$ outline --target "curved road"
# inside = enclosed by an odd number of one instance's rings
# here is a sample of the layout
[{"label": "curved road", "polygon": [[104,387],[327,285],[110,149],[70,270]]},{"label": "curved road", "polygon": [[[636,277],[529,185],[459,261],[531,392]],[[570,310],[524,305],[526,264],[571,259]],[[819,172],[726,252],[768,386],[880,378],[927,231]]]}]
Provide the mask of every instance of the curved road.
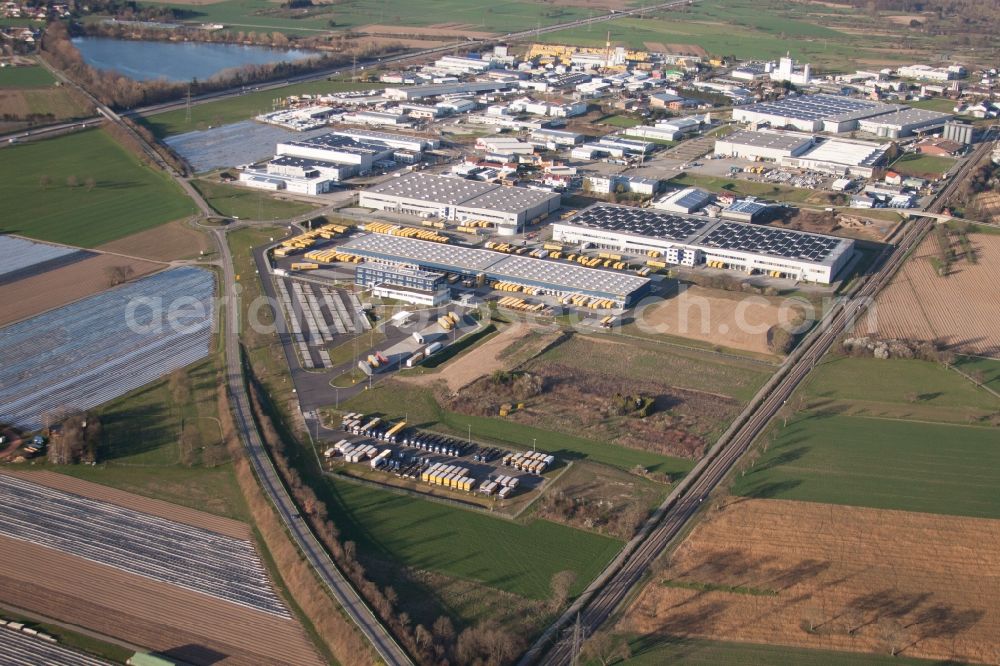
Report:
[{"label": "curved road", "polygon": [[[559,637],[561,632],[578,618],[584,636],[592,635],[616,610],[653,562],[681,532],[712,490],[717,487],[767,424],[779,411],[796,388],[838,338],[884,287],[933,225],[929,218],[921,218],[908,228],[897,245],[886,247],[873,264],[879,268],[855,288],[851,296],[838,302],[748,405],[715,445],[654,513],[640,531],[587,589],[536,642],[520,660],[519,666],[526,666],[540,662],[550,665],[563,666],[575,662],[573,639],[568,636]],[[991,149],[992,143],[984,141],[928,209],[932,213],[940,212],[963,178]]]},{"label": "curved road", "polygon": [[347,581],[307,525],[286,490],[264,446],[252,416],[241,360],[239,336],[239,309],[235,290],[228,287],[235,284],[234,269],[224,230],[218,229],[214,232],[220,249],[224,274],[226,316],[225,321],[226,368],[233,413],[247,453],[262,487],[273,503],[280,517],[310,564],[349,616],[360,628],[383,660],[389,665],[408,665],[413,663],[408,656],[379,621],[351,584]]}]

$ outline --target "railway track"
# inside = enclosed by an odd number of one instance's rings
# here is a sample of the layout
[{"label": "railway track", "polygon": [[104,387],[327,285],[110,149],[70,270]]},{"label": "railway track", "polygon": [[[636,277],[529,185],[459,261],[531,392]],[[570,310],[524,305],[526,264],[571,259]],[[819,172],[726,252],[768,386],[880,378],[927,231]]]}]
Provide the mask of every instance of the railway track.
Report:
[{"label": "railway track", "polygon": [[[843,332],[863,313],[933,226],[930,218],[918,218],[907,230],[896,245],[887,246],[875,261],[877,269],[835,305],[750,403],[703,459],[677,487],[609,566],[521,658],[519,666],[543,663],[547,666],[563,666],[574,663],[578,644],[573,636],[561,635],[575,620],[580,626],[579,635],[591,635],[616,611],[656,558],[677,538],[708,496],[722,481],[770,420],[776,415],[802,381]],[[992,142],[983,142],[953,179],[927,208],[928,212],[939,213],[962,181],[992,148]]]}]

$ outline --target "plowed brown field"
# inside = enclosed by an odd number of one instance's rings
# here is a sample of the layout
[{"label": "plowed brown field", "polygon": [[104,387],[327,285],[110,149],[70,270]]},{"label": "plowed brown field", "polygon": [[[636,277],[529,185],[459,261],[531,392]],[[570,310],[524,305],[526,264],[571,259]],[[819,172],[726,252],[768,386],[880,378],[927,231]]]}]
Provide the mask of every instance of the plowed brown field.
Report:
[{"label": "plowed brown field", "polygon": [[636,326],[645,333],[659,333],[698,340],[736,349],[768,354],[767,331],[773,324],[792,324],[801,309],[799,303],[755,295],[731,294],[693,286],[673,297],[636,313]]},{"label": "plowed brown field", "polygon": [[937,242],[933,235],[927,238],[877,299],[876,306],[857,324],[858,335],[875,335],[889,339],[937,340],[956,351],[994,357],[1000,356],[1000,293],[997,289],[997,276],[1000,271],[1000,235],[970,234],[969,238],[976,251],[977,263],[971,264],[965,260],[955,263],[947,277],[938,277],[930,261],[936,254]]},{"label": "plowed brown field", "polygon": [[251,539],[251,531],[247,524],[238,521],[170,503],[142,496],[57,473],[45,471],[22,471],[11,469],[4,469],[0,474],[6,474],[41,485],[159,517],[208,530],[236,538],[247,540]]},{"label": "plowed brown field", "polygon": [[1000,521],[777,500],[738,500],[709,515],[677,550],[665,572],[657,575],[628,611],[620,627],[621,631],[698,637],[863,652],[897,652],[905,656],[1000,664]]},{"label": "plowed brown field", "polygon": [[105,270],[113,266],[130,265],[134,272],[134,279],[164,268],[162,264],[104,254],[9,283],[0,286],[0,326],[26,318],[108,289],[108,277]]},{"label": "plowed brown field", "polygon": [[212,245],[207,235],[189,227],[182,219],[144,231],[133,234],[98,247],[99,251],[113,252],[158,261],[167,261],[197,257],[201,251],[209,251]]},{"label": "plowed brown field", "polygon": [[0,536],[0,601],[151,649],[196,665],[255,666],[285,664],[299,666],[320,666],[322,662],[299,625],[295,622],[81,559],[55,550]]}]

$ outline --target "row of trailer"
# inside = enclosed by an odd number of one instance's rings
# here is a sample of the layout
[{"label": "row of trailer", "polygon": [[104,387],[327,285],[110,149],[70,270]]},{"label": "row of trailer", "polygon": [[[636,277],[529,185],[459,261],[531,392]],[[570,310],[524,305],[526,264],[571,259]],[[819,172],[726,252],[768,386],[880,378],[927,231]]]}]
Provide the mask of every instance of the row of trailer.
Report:
[{"label": "row of trailer", "polygon": [[493,288],[499,291],[512,292],[522,292],[528,295],[535,296],[543,292],[540,287],[528,286],[510,282],[503,281],[494,282]]},{"label": "row of trailer", "polygon": [[359,264],[364,261],[363,257],[342,251],[336,248],[311,250],[304,255],[304,258],[311,261],[323,263],[331,263],[338,262]]},{"label": "row of trailer", "polygon": [[612,309],[616,307],[616,303],[609,299],[604,299],[578,294],[571,294],[561,298],[560,302],[564,305],[571,305],[582,308],[599,309]]},{"label": "row of trailer", "polygon": [[364,225],[364,231],[406,238],[410,238],[441,243],[448,243],[450,239],[446,236],[430,230],[393,224],[384,222],[369,222]]},{"label": "row of trailer", "polygon": [[550,466],[555,462],[554,456],[540,452],[522,452],[514,453],[513,452],[505,455],[502,459],[502,464],[523,471],[535,474],[541,474]]},{"label": "row of trailer", "polygon": [[437,322],[445,331],[449,331],[457,325],[458,325],[461,319],[459,315],[454,312],[448,312],[438,318]]},{"label": "row of trailer", "polygon": [[472,490],[476,480],[470,473],[468,469],[461,466],[442,463],[434,463],[421,473],[421,480],[425,483],[468,492]]},{"label": "row of trailer", "polygon": [[479,492],[488,495],[496,494],[501,499],[507,499],[519,483],[519,479],[515,477],[505,475],[501,475],[493,479],[486,479],[479,487]]},{"label": "row of trailer", "polygon": [[325,225],[283,241],[273,252],[276,257],[285,257],[311,247],[316,243],[317,239],[322,239],[327,240],[343,234],[348,230],[348,226],[333,224],[325,224]]},{"label": "row of trailer", "polygon": [[523,312],[532,313],[541,313],[547,309],[544,303],[530,303],[521,298],[513,297],[503,297],[498,302],[498,306],[502,308]]}]

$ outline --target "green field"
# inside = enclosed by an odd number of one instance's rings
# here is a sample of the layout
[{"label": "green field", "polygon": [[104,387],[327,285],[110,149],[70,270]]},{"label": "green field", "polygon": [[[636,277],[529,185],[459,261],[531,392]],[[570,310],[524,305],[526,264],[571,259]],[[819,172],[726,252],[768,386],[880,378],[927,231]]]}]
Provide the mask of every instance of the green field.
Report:
[{"label": "green field", "polygon": [[363,90],[384,87],[384,84],[372,84],[337,81],[317,81],[290,85],[270,90],[252,92],[238,96],[191,106],[191,118],[187,121],[187,111],[183,109],[175,110],[144,117],[140,119],[158,138],[238,122],[272,110],[275,100],[293,95],[316,93],[330,93],[355,90]]},{"label": "green field", "polygon": [[[4,213],[0,222],[0,232],[21,234],[38,239],[92,247],[195,213],[195,206],[166,175],[141,164],[137,158],[101,130],[89,130],[53,139],[12,146],[0,151],[0,201],[4,201]],[[66,183],[69,177],[77,178],[78,186],[72,187]],[[96,182],[92,190],[86,186],[87,178]],[[50,179],[50,184],[43,185],[43,177]]]},{"label": "green field", "polygon": [[[805,390],[813,410],[836,410],[853,415],[966,424],[971,420],[983,419],[1000,408],[1000,400],[977,387],[957,373],[941,365],[924,361],[896,359],[885,363],[872,359],[838,358],[821,363],[810,379]],[[967,374],[977,371],[983,372],[983,378],[991,388],[1000,388],[1000,362],[963,357],[956,364]]]},{"label": "green field", "polygon": [[[626,662],[631,666],[658,666],[665,664],[688,666],[907,666],[944,666],[944,662],[937,662],[890,655],[831,651],[759,644],[727,642],[655,636],[646,636],[629,642],[633,657]],[[962,666],[961,662],[947,661],[947,666]]]},{"label": "green field", "polygon": [[957,103],[953,100],[942,98],[929,98],[931,99],[907,101],[906,104],[915,108],[923,109],[947,113],[952,113]]},{"label": "green field", "polygon": [[642,124],[641,120],[627,116],[619,115],[608,115],[597,120],[594,122],[621,128],[630,128]]},{"label": "green field", "polygon": [[891,165],[891,169],[903,175],[929,179],[939,178],[956,164],[956,160],[949,157],[907,153]]},{"label": "green field", "polygon": [[735,481],[734,494],[757,498],[776,498],[986,518],[1000,518],[1000,495],[996,492],[1000,465],[1000,431],[990,427],[950,425],[889,419],[835,415],[806,411],[788,424],[756,465]]},{"label": "green field", "polygon": [[0,68],[0,89],[9,88],[23,88],[44,87],[49,86],[55,83],[55,79],[48,70],[40,66],[30,66],[26,67],[8,67]]},{"label": "green field", "polygon": [[330,509],[344,540],[353,540],[361,553],[395,561],[410,567],[440,572],[450,576],[476,581],[529,598],[542,599],[549,597],[551,575],[564,570],[572,570],[578,575],[572,594],[578,594],[623,545],[620,541],[541,520],[534,520],[522,524],[339,480],[331,482],[336,505]]},{"label": "green field", "polygon": [[754,196],[774,200],[798,203],[803,203],[816,194],[813,190],[790,187],[783,185],[729,178],[697,175],[685,172],[670,179],[667,183],[683,187],[695,186],[714,192],[728,192],[742,196]]},{"label": "green field", "polygon": [[[1000,431],[987,425],[968,425],[986,420],[1000,408],[1000,400],[943,366],[923,361],[834,358],[821,363],[807,383],[801,399],[805,409],[783,426],[783,418],[776,426],[776,439],[756,465],[737,477],[733,492],[745,496],[790,499],[979,517],[1000,517],[1000,495],[996,495],[997,467],[1000,463]],[[998,381],[1000,369],[976,360],[966,360],[965,372],[982,371],[986,381]]]},{"label": "green field", "polygon": [[229,29],[247,31],[280,31],[292,34],[307,34],[348,29],[368,24],[427,26],[444,23],[467,24],[471,30],[505,33],[584,18],[596,13],[579,7],[564,7],[543,3],[533,3],[522,0],[501,3],[469,2],[462,0],[434,0],[426,2],[408,2],[404,0],[346,0],[326,8],[322,6],[296,18],[266,0],[227,0],[222,2],[194,7],[190,4],[148,3],[175,7],[190,12],[190,21],[224,23]]},{"label": "green field", "polygon": [[663,472],[676,478],[690,470],[694,461],[666,456],[642,450],[632,449],[498,419],[465,415],[444,410],[427,390],[414,388],[396,381],[359,394],[349,400],[340,402],[343,410],[386,415],[391,418],[404,417],[410,423],[421,428],[431,428],[459,435],[468,435],[470,425],[473,440],[524,448],[531,447],[536,439],[538,448],[548,452],[563,460],[585,459],[627,470],[639,465],[651,471]]},{"label": "green field", "polygon": [[665,44],[688,44],[703,47],[710,55],[745,59],[776,59],[790,52],[795,59],[831,70],[841,71],[849,68],[848,64],[864,58],[891,59],[896,56],[866,50],[872,41],[816,23],[816,14],[822,13],[834,16],[842,11],[814,5],[799,5],[766,0],[759,2],[748,0],[705,0],[679,11],[662,14],[655,18],[625,18],[597,25],[577,27],[540,36],[540,40],[549,43],[568,43],[586,46],[603,46],[609,29],[612,42],[638,49],[649,48],[646,43]]},{"label": "green field", "polygon": [[[978,378],[986,386],[995,392],[1000,393],[1000,361],[992,359],[973,357],[960,357],[954,362],[954,366],[969,375]],[[977,377],[981,374],[981,378]]]},{"label": "green field", "polygon": [[192,183],[203,196],[208,204],[221,215],[243,219],[264,220],[271,219],[275,220],[293,217],[306,213],[317,208],[318,206],[301,202],[277,199],[262,190],[254,190],[203,180],[197,180]]}]

